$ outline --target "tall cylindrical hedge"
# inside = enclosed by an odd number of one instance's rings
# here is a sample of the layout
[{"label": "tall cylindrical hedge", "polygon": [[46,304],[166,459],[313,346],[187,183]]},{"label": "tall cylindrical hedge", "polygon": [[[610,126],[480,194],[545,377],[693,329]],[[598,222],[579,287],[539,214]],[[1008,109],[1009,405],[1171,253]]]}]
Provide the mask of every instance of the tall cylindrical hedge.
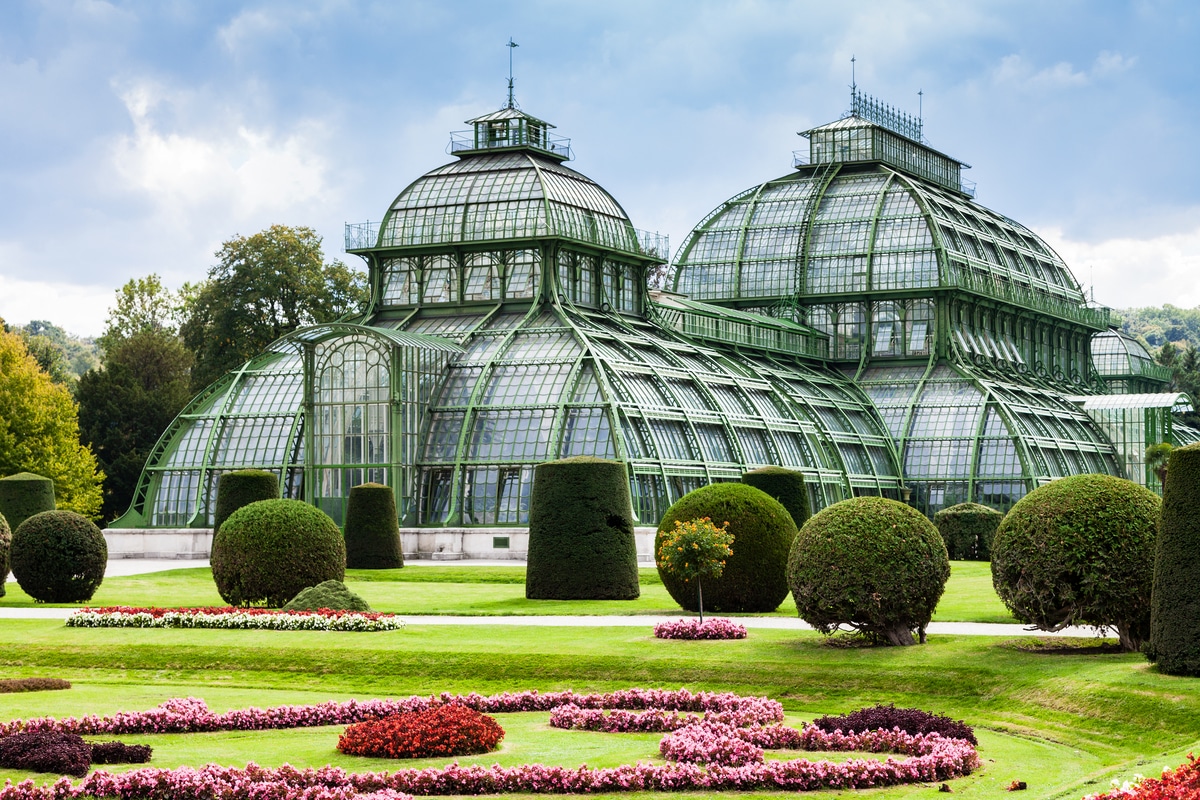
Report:
[{"label": "tall cylindrical hedge", "polygon": [[242,507],[229,516],[214,537],[210,562],[215,583],[223,599],[232,605],[265,604],[270,607],[279,607],[295,597],[301,590],[331,580],[344,581],[345,565],[345,544],[341,531],[333,520],[322,511],[299,500],[274,499],[259,501]]},{"label": "tall cylindrical hedge", "polygon": [[214,521],[214,535],[218,532],[226,519],[236,510],[257,501],[280,498],[280,494],[278,478],[274,473],[262,470],[247,469],[223,473],[219,476]]},{"label": "tall cylindrical hedge", "polygon": [[1200,443],[1172,450],[1169,457],[1164,497],[1155,553],[1150,631],[1146,654],[1164,673],[1200,677],[1200,531]]},{"label": "tall cylindrical hedge", "polygon": [[526,597],[530,599],[635,599],[640,595],[634,525],[628,475],[624,463],[588,457],[576,457],[540,464],[535,469],[530,505],[526,587]]},{"label": "tall cylindrical hedge", "polygon": [[0,514],[4,515],[12,531],[16,530],[25,520],[34,515],[46,511],[55,510],[56,506],[53,480],[49,478],[31,473],[23,472],[0,479]]},{"label": "tall cylindrical hedge", "polygon": [[346,508],[345,531],[347,568],[360,569],[390,569],[403,567],[404,563],[394,494],[391,487],[376,483],[366,483],[351,488]]},{"label": "tall cylindrical hedge", "polygon": [[1077,624],[1116,629],[1123,648],[1136,651],[1149,636],[1156,531],[1162,500],[1146,488],[1122,478],[1096,473],[1059,478],[1025,495],[1010,510],[997,529],[991,553],[993,584],[999,597],[1018,619],[1049,632]]},{"label": "tall cylindrical hedge", "polygon": [[5,596],[6,592],[5,585],[10,566],[11,530],[3,514],[0,514],[0,597]]},{"label": "tall cylindrical hedge", "polygon": [[42,602],[69,603],[89,601],[103,580],[107,563],[107,546],[101,530],[88,519],[74,512],[63,510],[53,510],[39,513],[27,519],[13,532],[11,552],[12,571],[20,587],[31,597]]},{"label": "tall cylindrical hedge", "polygon": [[809,497],[802,472],[775,466],[769,466],[746,472],[742,477],[741,482],[759,489],[779,501],[790,514],[798,530],[802,527],[811,515]]},{"label": "tall cylindrical hedge", "polygon": [[934,516],[934,522],[945,543],[949,558],[953,560],[971,560],[988,561],[995,532],[1004,517],[1002,512],[979,503],[965,502],[940,510]]},{"label": "tall cylindrical hedge", "polygon": [[[793,518],[781,503],[757,488],[741,483],[715,483],[690,492],[670,507],[660,523],[655,543],[655,554],[659,552],[665,534],[673,529],[676,521],[687,521],[708,517],[717,527],[728,521],[728,532],[733,535],[732,551],[719,578],[703,581],[704,608],[717,612],[769,612],[775,610],[788,594],[786,571],[788,554],[797,531]],[[659,574],[668,593],[684,609],[695,612],[700,607],[696,587],[659,566]]]},{"label": "tall cylindrical hedge", "polygon": [[949,576],[949,563],[940,534],[923,514],[898,501],[865,495],[835,503],[813,516],[797,535],[788,560],[788,581],[800,617],[827,635],[846,625],[872,638],[896,645],[914,645],[914,631],[921,642]]}]

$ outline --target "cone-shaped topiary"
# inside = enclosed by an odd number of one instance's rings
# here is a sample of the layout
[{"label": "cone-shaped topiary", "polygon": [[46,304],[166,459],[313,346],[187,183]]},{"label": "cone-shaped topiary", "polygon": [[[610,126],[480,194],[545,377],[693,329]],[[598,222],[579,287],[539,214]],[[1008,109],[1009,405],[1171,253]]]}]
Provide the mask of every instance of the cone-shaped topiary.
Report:
[{"label": "cone-shaped topiary", "polygon": [[0,479],[0,512],[8,522],[10,529],[14,532],[27,518],[44,511],[55,510],[56,506],[53,480],[49,478],[27,472],[23,472]]},{"label": "cone-shaped topiary", "polygon": [[573,457],[536,466],[530,503],[526,588],[527,599],[636,599],[640,594],[629,479],[624,463],[589,457]]},{"label": "cone-shaped topiary", "polygon": [[1194,444],[1172,450],[1167,467],[1165,491],[1155,553],[1150,634],[1145,653],[1164,673],[1200,677],[1200,594],[1196,591],[1200,583],[1200,445]]},{"label": "cone-shaped topiary", "polygon": [[978,503],[965,502],[940,510],[934,516],[934,523],[944,540],[949,558],[953,560],[973,560],[988,561],[995,532],[1004,516],[1002,512]]},{"label": "cone-shaped topiary", "polygon": [[71,603],[88,601],[103,581],[107,562],[107,546],[101,530],[88,519],[74,512],[56,510],[42,512],[27,519],[12,533],[11,567],[18,584],[28,595],[41,602]]},{"label": "cone-shaped topiary", "polygon": [[223,473],[219,476],[214,516],[214,536],[226,519],[236,510],[257,501],[271,499],[278,499],[280,495],[278,479],[274,473],[262,470],[247,469]]},{"label": "cone-shaped topiary", "polygon": [[395,502],[392,488],[383,484],[365,483],[351,488],[345,513],[345,536],[348,568],[365,569],[390,569],[403,567],[404,563]]},{"label": "cone-shaped topiary", "polygon": [[330,580],[344,580],[345,544],[339,528],[328,515],[316,508],[298,500],[275,499],[255,502],[241,508],[229,516],[214,537],[210,562],[217,589],[227,603],[240,606],[263,603],[270,607],[279,607],[293,598],[303,589]]},{"label": "cone-shaped topiary", "polygon": [[[733,535],[732,555],[727,559],[720,578],[703,581],[704,607],[715,612],[769,612],[776,609],[788,594],[786,574],[787,557],[796,533],[795,523],[785,507],[771,496],[756,488],[742,483],[715,483],[690,492],[670,507],[660,523],[655,542],[655,554],[659,552],[665,536],[672,531],[677,520],[686,522],[707,517],[718,527],[728,521],[728,532]],[[699,606],[696,587],[659,566],[659,574],[668,593],[684,610],[697,611]]]},{"label": "cone-shaped topiary", "polygon": [[5,585],[10,568],[11,530],[3,514],[0,514],[0,597],[5,596],[6,592]]},{"label": "cone-shaped topiary", "polygon": [[363,598],[350,590],[341,581],[329,580],[304,589],[283,607],[283,611],[316,611],[322,609],[370,612],[371,608]]},{"label": "cone-shaped topiary", "polygon": [[866,495],[835,503],[813,516],[797,535],[788,560],[788,582],[800,617],[826,635],[845,625],[875,640],[895,645],[914,645],[914,631],[921,642],[949,575],[949,561],[939,532],[923,514],[900,502]]},{"label": "cone-shaped topiary", "polygon": [[1116,629],[1123,649],[1136,651],[1149,634],[1156,529],[1162,501],[1153,492],[1130,481],[1107,475],[1089,474],[1062,478],[1033,490],[1015,504],[998,527],[992,546],[991,571],[996,592],[1018,620],[1052,632],[1074,624]]},{"label": "cone-shaped topiary", "polygon": [[759,489],[778,500],[788,511],[799,530],[811,515],[808,492],[801,472],[776,466],[767,466],[743,474],[741,482]]}]

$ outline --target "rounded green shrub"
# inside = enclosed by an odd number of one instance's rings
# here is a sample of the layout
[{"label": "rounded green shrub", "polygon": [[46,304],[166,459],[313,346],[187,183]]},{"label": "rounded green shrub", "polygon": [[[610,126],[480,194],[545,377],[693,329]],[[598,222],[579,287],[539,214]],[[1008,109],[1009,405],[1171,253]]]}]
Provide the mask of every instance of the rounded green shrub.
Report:
[{"label": "rounded green shrub", "polygon": [[366,483],[351,488],[347,504],[345,519],[345,536],[348,568],[363,569],[390,569],[403,567],[404,563],[394,495],[391,487],[375,483]]},{"label": "rounded green shrub", "polygon": [[779,501],[789,511],[798,531],[811,515],[808,492],[801,472],[776,466],[767,466],[743,474],[741,482],[759,489]]},{"label": "rounded green shrub", "polygon": [[1150,636],[1145,648],[1146,655],[1165,674],[1200,676],[1200,577],[1200,474],[1200,445],[1194,444],[1171,450],[1166,471],[1166,484],[1156,545],[1151,610]]},{"label": "rounded green shrub", "polygon": [[1136,650],[1149,635],[1155,540],[1161,501],[1152,491],[1124,479],[1105,475],[1089,474],[1058,479],[1030,492],[1013,506],[997,529],[992,547],[991,566],[995,591],[1017,619],[1052,632],[1074,624],[1116,629],[1124,649]]},{"label": "rounded green shrub", "polygon": [[[741,483],[716,483],[695,490],[682,497],[668,509],[659,526],[655,542],[655,554],[659,552],[665,536],[674,529],[676,520],[686,522],[707,517],[718,527],[728,521],[728,532],[733,535],[732,554],[727,560],[720,577],[703,582],[704,607],[715,612],[769,612],[775,610],[788,594],[786,567],[788,554],[797,530],[792,517],[780,502],[757,488]],[[658,572],[668,593],[684,610],[697,611],[699,607],[696,587],[664,569],[660,563]]]},{"label": "rounded green shrub", "polygon": [[363,598],[347,588],[345,584],[337,580],[327,580],[317,585],[303,589],[283,607],[283,611],[316,611],[322,609],[371,612],[371,608]]},{"label": "rounded green shrub", "polygon": [[988,561],[995,532],[1004,516],[1002,512],[979,503],[965,502],[940,510],[934,516],[934,523],[942,537],[951,560],[971,560]]},{"label": "rounded green shrub", "polygon": [[788,560],[788,582],[800,617],[828,636],[844,625],[878,641],[900,646],[914,644],[914,631],[923,643],[926,629],[950,575],[949,562],[941,536],[926,516],[901,502],[866,495],[835,503],[813,516],[798,533]]},{"label": "rounded green shrub", "polygon": [[3,514],[0,512],[0,598],[6,595],[5,585],[7,576],[11,568],[10,561],[10,552],[12,536],[11,530]]},{"label": "rounded green shrub", "polygon": [[214,537],[210,563],[217,590],[225,601],[236,606],[265,604],[269,607],[279,607],[293,598],[302,590],[329,580],[344,580],[345,544],[340,529],[327,514],[300,500],[274,499],[255,502],[234,511],[226,520]]},{"label": "rounded green shrub", "polygon": [[7,520],[11,530],[15,531],[27,518],[44,511],[55,510],[56,506],[53,479],[27,472],[23,472],[0,479],[0,512]]},{"label": "rounded green shrub", "polygon": [[223,473],[219,476],[214,516],[214,536],[225,521],[236,510],[257,501],[280,498],[278,478],[274,473],[262,470],[247,469]]},{"label": "rounded green shrub", "polygon": [[526,598],[531,599],[594,599],[617,600],[636,599],[640,593],[632,507],[626,468],[621,462],[589,457],[575,457],[539,464],[535,469],[530,505],[526,585]]},{"label": "rounded green shrub", "polygon": [[24,521],[12,534],[11,563],[13,575],[22,589],[37,601],[61,603],[83,602],[90,599],[103,580],[107,562],[107,546],[101,530],[85,517],[72,511],[52,510],[33,515]]}]

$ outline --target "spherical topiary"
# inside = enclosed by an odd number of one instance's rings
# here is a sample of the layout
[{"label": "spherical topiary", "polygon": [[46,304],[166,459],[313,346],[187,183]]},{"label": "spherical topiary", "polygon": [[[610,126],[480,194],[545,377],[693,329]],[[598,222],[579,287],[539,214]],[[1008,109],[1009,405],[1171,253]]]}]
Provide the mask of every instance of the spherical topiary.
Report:
[{"label": "spherical topiary", "polygon": [[526,589],[527,599],[594,599],[617,600],[636,599],[640,593],[629,478],[624,463],[589,457],[574,457],[540,464],[536,467],[530,502]]},{"label": "spherical topiary", "polygon": [[54,510],[56,506],[53,481],[49,478],[27,472],[23,472],[0,479],[0,512],[7,520],[11,530],[15,531],[24,521],[35,514],[45,511]]},{"label": "spherical topiary", "polygon": [[1116,629],[1123,648],[1135,651],[1149,634],[1155,539],[1161,501],[1153,492],[1130,481],[1106,475],[1090,474],[1059,479],[1033,490],[1014,505],[996,531],[991,554],[993,584],[1002,601],[1019,620],[1051,632],[1074,624]]},{"label": "spherical topiary", "polygon": [[[681,498],[668,509],[659,526],[655,542],[655,553],[659,553],[664,537],[673,530],[676,520],[685,522],[708,517],[717,527],[728,521],[728,532],[733,535],[732,554],[727,560],[720,577],[703,581],[704,608],[717,612],[769,612],[775,610],[787,595],[786,565],[789,550],[796,535],[795,523],[785,507],[765,492],[743,483],[717,483],[697,489]],[[696,611],[699,606],[696,587],[660,567],[658,571],[664,586],[675,601],[685,610]]]},{"label": "spherical topiary", "polygon": [[363,598],[350,590],[341,581],[329,580],[304,589],[283,607],[283,611],[316,611],[321,609],[370,612],[371,608]]},{"label": "spherical topiary", "polygon": [[992,508],[978,503],[965,502],[940,510],[934,516],[934,523],[944,540],[950,560],[989,560],[991,547],[995,532],[1005,514]]},{"label": "spherical topiary", "polygon": [[923,514],[901,502],[866,495],[839,502],[814,515],[798,533],[788,561],[788,581],[800,617],[826,635],[845,625],[874,639],[896,645],[914,644],[914,631],[923,643],[926,629],[949,576],[949,562],[940,534]]},{"label": "spherical topiary", "polygon": [[788,511],[799,530],[811,515],[808,492],[801,472],[776,466],[767,466],[743,474],[741,482],[758,488],[779,501]]},{"label": "spherical topiary", "polygon": [[1147,656],[1164,673],[1200,677],[1200,586],[1200,487],[1200,445],[1194,444],[1172,450],[1166,471],[1166,483],[1155,552],[1150,634],[1145,650]]},{"label": "spherical topiary", "polygon": [[226,519],[237,509],[261,500],[280,498],[278,477],[273,473],[262,470],[247,469],[223,473],[219,477],[214,516],[214,536]]},{"label": "spherical topiary", "polygon": [[327,514],[301,501],[284,499],[256,501],[239,509],[229,516],[214,537],[210,563],[217,588],[223,599],[232,605],[265,604],[270,607],[279,607],[294,597],[303,589],[330,580],[344,580],[345,546],[340,529]]},{"label": "spherical topiary", "polygon": [[3,514],[0,514],[0,597],[6,595],[5,584],[10,568],[11,530]]},{"label": "spherical topiary", "polygon": [[348,568],[367,569],[390,569],[403,567],[404,563],[394,494],[391,487],[374,482],[351,487],[345,514],[345,536]]},{"label": "spherical topiary", "polygon": [[18,584],[28,595],[41,602],[71,603],[89,601],[103,580],[107,562],[107,546],[101,530],[88,519],[74,512],[54,510],[42,512],[26,519],[12,534],[11,567]]}]

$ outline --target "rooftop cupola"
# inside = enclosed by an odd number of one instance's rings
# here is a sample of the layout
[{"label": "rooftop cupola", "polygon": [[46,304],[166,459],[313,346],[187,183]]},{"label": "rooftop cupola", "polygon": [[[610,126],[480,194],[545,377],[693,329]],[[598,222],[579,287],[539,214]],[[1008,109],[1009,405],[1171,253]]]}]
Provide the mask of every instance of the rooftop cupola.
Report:
[{"label": "rooftop cupola", "polygon": [[468,155],[499,150],[530,150],[559,161],[571,160],[570,140],[550,133],[555,126],[526,113],[512,104],[497,111],[466,121],[472,130],[451,133],[450,153],[461,157]]}]

